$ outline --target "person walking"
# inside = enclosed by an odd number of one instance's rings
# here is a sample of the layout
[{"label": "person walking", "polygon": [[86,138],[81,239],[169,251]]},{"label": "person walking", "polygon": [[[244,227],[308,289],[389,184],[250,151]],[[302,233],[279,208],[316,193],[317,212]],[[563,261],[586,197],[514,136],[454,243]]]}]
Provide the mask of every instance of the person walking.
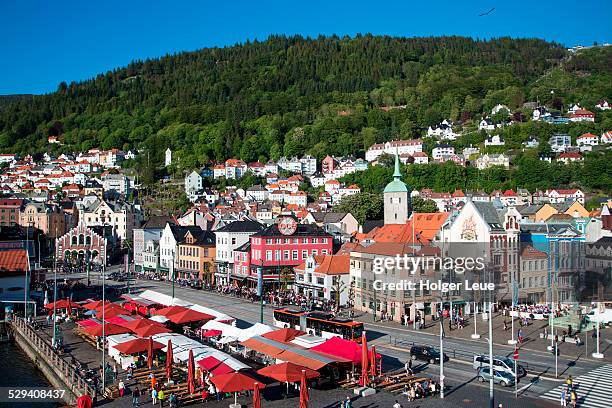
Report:
[{"label": "person walking", "polygon": [[397,401],[399,400],[395,400],[395,402],[392,407],[395,408],[403,408],[401,404]]},{"label": "person walking", "polygon": [[138,407],[140,402],[139,399],[141,394],[139,389],[137,385],[133,390],[132,393],[132,406],[134,407]]},{"label": "person walking", "polygon": [[154,387],[151,392],[152,401],[152,405],[156,405],[157,401],[158,393],[156,388]]},{"label": "person walking", "polygon": [[164,389],[160,389],[157,396],[159,403],[160,408],[163,408],[163,406],[165,398],[165,394],[163,390]]},{"label": "person walking", "polygon": [[560,406],[562,407],[566,407],[567,403],[567,393],[565,389],[563,390],[562,390],[560,398]]},{"label": "person walking", "polygon": [[125,389],[125,385],[123,381],[124,380],[119,380],[118,387],[120,397],[123,397],[124,395]]},{"label": "person walking", "polygon": [[573,390],[570,392],[570,396],[571,406],[572,408],[576,408],[577,400],[577,395],[575,390]]}]

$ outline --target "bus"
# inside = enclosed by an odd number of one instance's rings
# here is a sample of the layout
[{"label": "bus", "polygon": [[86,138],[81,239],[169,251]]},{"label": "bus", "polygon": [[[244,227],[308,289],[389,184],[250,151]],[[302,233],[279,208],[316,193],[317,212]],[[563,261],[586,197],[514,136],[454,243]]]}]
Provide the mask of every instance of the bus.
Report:
[{"label": "bus", "polygon": [[309,334],[319,336],[328,339],[332,337],[341,337],[345,339],[360,342],[363,330],[363,323],[354,321],[353,320],[334,317],[333,313],[317,311],[308,312],[286,308],[273,310],[273,321],[275,326],[281,328],[292,328],[304,331]]}]

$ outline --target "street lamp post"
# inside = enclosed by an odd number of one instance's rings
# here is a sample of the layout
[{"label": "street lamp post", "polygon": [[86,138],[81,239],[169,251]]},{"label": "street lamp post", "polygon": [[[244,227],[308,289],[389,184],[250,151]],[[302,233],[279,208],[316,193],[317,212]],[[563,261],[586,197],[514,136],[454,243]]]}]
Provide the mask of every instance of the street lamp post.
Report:
[{"label": "street lamp post", "polygon": [[439,338],[440,344],[440,398],[443,399],[444,397],[444,369],[443,334],[444,330],[443,323],[443,301],[441,297],[439,316],[440,316],[440,334]]},{"label": "street lamp post", "polygon": [[[489,308],[488,312],[489,350],[489,372],[490,376],[489,387],[489,408],[494,408],[494,375],[493,352],[493,339],[492,318],[492,314],[493,298],[492,291],[489,291]],[[489,269],[489,283],[491,280],[491,272]]]},{"label": "street lamp post", "polygon": [[474,299],[474,312],[473,310],[474,318],[474,332],[471,336],[472,339],[478,339],[480,338],[480,334],[477,333],[477,315],[476,306],[476,302]]},{"label": "street lamp post", "polygon": [[57,234],[55,239],[56,243],[56,248],[54,256],[54,281],[53,304],[53,339],[52,343],[54,347],[57,345],[57,322],[56,313],[57,291]]},{"label": "street lamp post", "polygon": [[175,292],[175,264],[174,266],[175,260],[175,252],[176,251],[172,250],[171,270],[172,271],[171,275],[172,285],[172,296],[174,302]]},{"label": "street lamp post", "polygon": [[104,395],[106,380],[105,354],[105,350],[104,346],[105,342],[105,310],[106,306],[105,301],[105,279],[106,281],[105,274],[105,263],[103,263],[102,272],[102,340],[101,344],[102,352],[102,395]]}]

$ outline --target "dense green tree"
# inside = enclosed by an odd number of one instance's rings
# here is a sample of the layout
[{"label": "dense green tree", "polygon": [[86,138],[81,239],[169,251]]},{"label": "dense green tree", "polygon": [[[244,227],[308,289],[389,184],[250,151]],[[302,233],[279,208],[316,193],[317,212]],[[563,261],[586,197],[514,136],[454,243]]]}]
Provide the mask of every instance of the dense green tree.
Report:
[{"label": "dense green tree", "polygon": [[361,193],[344,197],[338,204],[334,206],[334,211],[341,212],[349,212],[361,223],[368,219],[381,219],[383,215],[383,199],[381,194],[363,192]]},{"label": "dense green tree", "polygon": [[417,213],[433,213],[438,212],[438,208],[436,203],[430,199],[424,199],[420,197],[414,196],[411,201],[413,211]]}]

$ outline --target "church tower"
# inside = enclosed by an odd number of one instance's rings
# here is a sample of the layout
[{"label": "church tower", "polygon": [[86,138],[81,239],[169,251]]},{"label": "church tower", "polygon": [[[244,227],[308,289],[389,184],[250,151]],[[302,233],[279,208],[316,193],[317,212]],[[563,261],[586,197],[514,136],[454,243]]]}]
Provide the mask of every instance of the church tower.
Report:
[{"label": "church tower", "polygon": [[405,224],[408,220],[411,214],[410,190],[406,184],[401,181],[401,174],[398,154],[396,152],[395,159],[395,170],[393,176],[393,180],[384,188],[384,224]]}]

